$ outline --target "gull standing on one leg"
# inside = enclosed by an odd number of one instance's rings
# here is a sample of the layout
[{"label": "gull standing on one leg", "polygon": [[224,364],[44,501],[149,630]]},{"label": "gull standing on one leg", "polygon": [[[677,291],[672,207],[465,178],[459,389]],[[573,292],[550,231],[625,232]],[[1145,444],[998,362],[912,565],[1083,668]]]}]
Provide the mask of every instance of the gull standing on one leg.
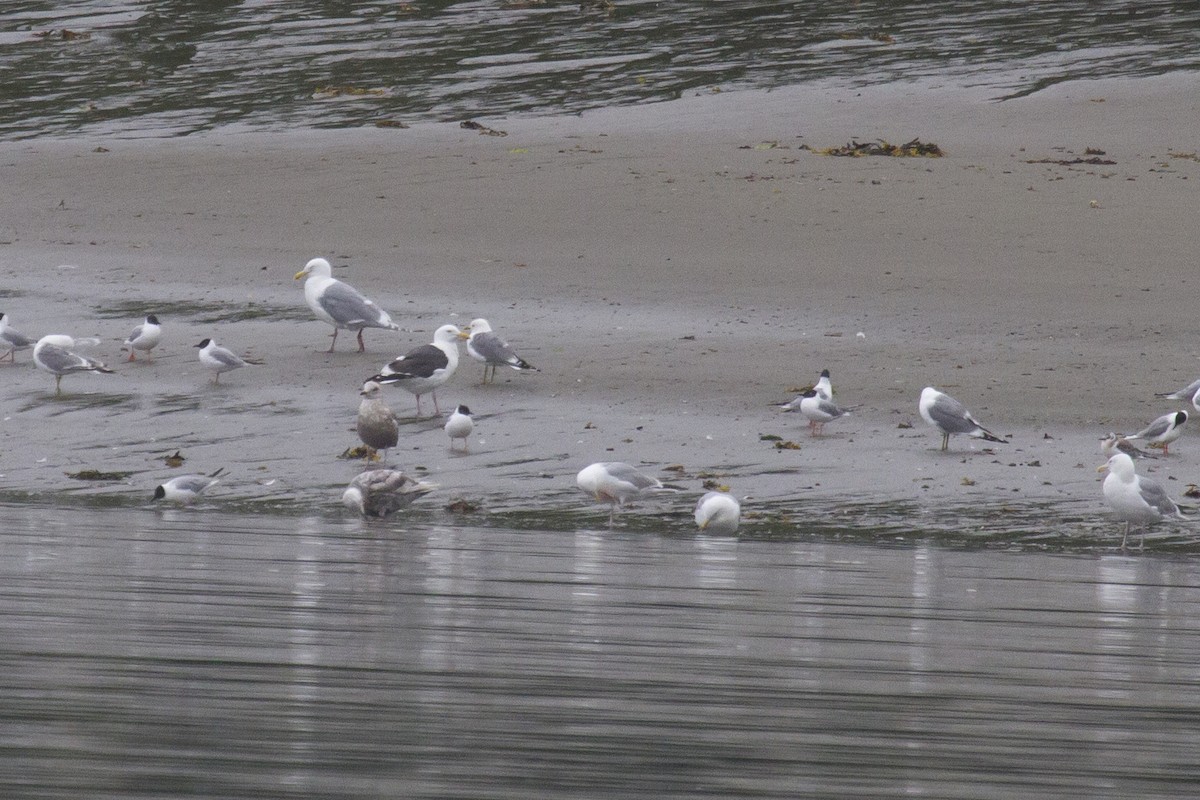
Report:
[{"label": "gull standing on one leg", "polygon": [[609,524],[613,525],[616,508],[623,506],[626,501],[637,499],[651,493],[664,489],[662,482],[649,476],[627,463],[621,462],[597,462],[586,467],[577,474],[577,486],[598,502],[607,502],[610,506]]},{"label": "gull standing on one leg", "polygon": [[61,380],[64,375],[74,372],[87,371],[111,374],[113,371],[99,360],[75,353],[72,348],[81,345],[92,345],[99,344],[99,340],[94,338],[78,339],[62,334],[50,334],[39,339],[33,350],[33,358],[36,366],[54,375],[56,380],[56,396],[61,395]]},{"label": "gull standing on one leg", "polygon": [[339,329],[357,331],[358,352],[365,352],[363,330],[368,327],[399,330],[399,326],[392,322],[390,316],[353,287],[331,276],[331,266],[325,258],[314,258],[307,263],[304,269],[295,274],[294,279],[306,278],[304,288],[305,300],[316,316],[334,327],[333,338],[329,352],[333,353]]}]

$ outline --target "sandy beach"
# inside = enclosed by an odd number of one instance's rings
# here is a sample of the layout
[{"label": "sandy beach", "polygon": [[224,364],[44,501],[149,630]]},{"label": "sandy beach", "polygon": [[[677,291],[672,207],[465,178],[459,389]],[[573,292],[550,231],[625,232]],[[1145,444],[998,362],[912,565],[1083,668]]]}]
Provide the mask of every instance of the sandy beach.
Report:
[{"label": "sandy beach", "polygon": [[[1098,438],[1111,429],[1129,433],[1177,405],[1154,398],[1200,376],[1193,331],[1199,102],[1188,80],[1171,78],[1111,83],[1073,83],[1002,103],[973,90],[915,86],[706,94],[669,103],[559,118],[478,120],[501,137],[449,125],[272,135],[229,132],[179,140],[35,140],[0,144],[0,307],[22,333],[97,336],[114,375],[68,375],[62,399],[24,351],[3,374],[2,485],[6,501],[146,503],[155,484],[181,471],[227,468],[221,502],[271,510],[338,514],[338,492],[359,466],[336,456],[357,443],[353,425],[360,384],[393,356],[429,341],[436,326],[485,317],[539,373],[503,372],[495,385],[480,386],[482,367],[466,358],[438,399],[444,412],[464,401],[478,414],[469,454],[452,453],[440,419],[411,420],[392,459],[493,513],[584,508],[573,474],[592,460],[628,460],[688,488],[688,496],[665,504],[681,512],[710,473],[761,510],[797,512],[892,504],[916,514],[912,528],[974,509],[980,521],[1014,508],[1013,524],[1069,530],[1108,525],[1097,482]],[[293,273],[317,255],[393,315],[402,332],[367,331],[364,355],[345,332],[328,355],[330,328],[312,318]],[[954,439],[947,454],[917,414],[916,399],[926,384],[950,392],[1011,443],[986,450],[979,441]],[[831,369],[838,401],[856,410],[814,440],[800,416],[775,409],[824,369]],[[944,158],[831,157],[813,151],[850,141],[916,139],[940,145]],[[1148,469],[1176,496],[1200,476],[1200,456],[1187,435]],[[124,362],[119,343],[148,311],[162,318],[167,334],[153,361]],[[209,336],[263,362],[210,381],[192,346]],[[84,482],[67,476],[84,469],[129,473],[118,481]],[[411,394],[393,389],[386,398],[401,415],[416,411]],[[188,460],[178,471],[160,460],[178,449]],[[774,435],[799,447],[778,450]]]}]

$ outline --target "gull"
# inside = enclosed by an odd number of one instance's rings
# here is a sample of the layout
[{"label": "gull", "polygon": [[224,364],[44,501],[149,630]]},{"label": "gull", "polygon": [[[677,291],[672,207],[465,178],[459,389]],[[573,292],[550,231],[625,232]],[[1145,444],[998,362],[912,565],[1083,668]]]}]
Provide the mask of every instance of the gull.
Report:
[{"label": "gull", "polygon": [[399,429],[397,416],[380,397],[382,391],[380,384],[374,381],[368,381],[363,384],[360,394],[363,398],[360,404],[357,416],[357,432],[361,441],[372,449],[383,452],[386,460],[386,450],[397,445]]},{"label": "gull", "polygon": [[627,463],[619,462],[597,462],[586,467],[577,474],[576,482],[578,487],[598,502],[607,502],[610,506],[609,524],[613,524],[616,507],[623,507],[624,503],[664,489],[663,484],[658,480],[643,473]]},{"label": "gull", "polygon": [[488,372],[490,367],[492,379],[494,380],[496,368],[502,365],[520,371],[537,369],[516,355],[516,354],[506,341],[493,332],[491,327],[486,319],[478,318],[471,321],[467,329],[469,336],[467,351],[471,357],[484,364],[484,372],[483,383],[489,383]]},{"label": "gull", "polygon": [[6,357],[15,365],[15,353],[20,350],[31,349],[36,341],[22,334],[10,327],[10,320],[6,314],[0,312],[0,346],[5,346],[9,348],[7,352],[0,355],[0,360]]},{"label": "gull", "polygon": [[1200,392],[1200,379],[1197,379],[1184,388],[1168,393],[1156,393],[1156,397],[1164,399],[1178,400],[1195,403],[1197,393]]},{"label": "gull", "polygon": [[1182,428],[1189,418],[1188,412],[1181,410],[1181,411],[1165,414],[1152,421],[1148,426],[1138,433],[1124,438],[1128,440],[1142,439],[1150,447],[1162,447],[1164,456],[1169,454],[1169,445],[1181,436],[1183,432]]},{"label": "gull", "polygon": [[421,413],[420,399],[423,394],[432,393],[436,414],[440,414],[435,390],[448,381],[455,371],[459,360],[458,340],[467,336],[455,326],[448,324],[436,329],[432,343],[420,346],[391,361],[376,375],[369,379],[383,385],[397,385],[415,395],[418,417]]},{"label": "gull", "polygon": [[740,516],[740,503],[730,494],[725,492],[711,491],[703,495],[697,503],[694,514],[695,522],[702,531],[720,534],[729,535],[735,534],[739,526]]},{"label": "gull", "polygon": [[136,361],[135,352],[140,350],[145,352],[150,359],[150,351],[161,341],[162,331],[158,318],[153,314],[148,314],[141,325],[136,326],[124,343],[124,347],[129,349],[129,362]]},{"label": "gull", "polygon": [[367,518],[383,518],[408,505],[420,497],[438,488],[436,484],[416,481],[401,471],[390,469],[376,469],[362,472],[352,480],[342,495],[342,502],[348,508]]},{"label": "gull", "polygon": [[816,387],[800,395],[792,401],[782,406],[783,410],[788,411],[798,409],[809,421],[810,434],[814,436],[820,435],[825,423],[835,420],[850,413],[848,409],[841,408],[835,404]]},{"label": "gull", "polygon": [[333,353],[339,329],[357,331],[358,352],[365,352],[363,330],[368,327],[399,330],[399,326],[393,323],[389,315],[351,286],[331,276],[331,266],[325,258],[314,258],[307,263],[304,269],[295,274],[294,279],[306,278],[304,289],[306,302],[318,318],[334,327],[333,340],[328,352]]},{"label": "gull", "polygon": [[1125,453],[1134,459],[1155,458],[1154,455],[1138,448],[1124,437],[1111,431],[1101,440],[1101,451],[1106,458],[1120,452]]},{"label": "gull", "polygon": [[919,402],[919,412],[923,419],[930,425],[938,429],[943,435],[941,450],[947,451],[950,434],[965,434],[975,438],[981,438],[990,442],[1007,443],[1005,439],[1001,438],[984,428],[967,410],[961,403],[950,396],[932,387],[924,387]]},{"label": "gull", "polygon": [[1131,524],[1143,529],[1140,545],[1144,546],[1144,528],[1166,516],[1187,520],[1193,519],[1183,514],[1161,485],[1152,479],[1137,474],[1133,461],[1127,454],[1117,453],[1110,457],[1105,465],[1098,467],[1097,472],[1108,472],[1103,482],[1102,489],[1105,499],[1120,519],[1126,522],[1121,548],[1125,548]]},{"label": "gull", "polygon": [[473,430],[473,423],[472,414],[468,406],[461,404],[449,416],[444,428],[451,440],[451,449],[454,449],[454,440],[459,439],[463,440],[464,452],[469,449],[468,439]]},{"label": "gull", "polygon": [[66,334],[50,334],[39,339],[33,350],[33,356],[36,366],[55,375],[56,383],[56,396],[61,395],[61,380],[64,375],[74,372],[87,371],[111,374],[114,371],[98,360],[75,353],[72,349],[77,346],[99,344],[99,340],[94,338],[76,339]]},{"label": "gull", "polygon": [[202,364],[214,372],[213,383],[219,384],[219,374],[243,367],[248,363],[229,349],[219,346],[212,338],[206,338],[194,347],[199,347],[198,358]]},{"label": "gull", "polygon": [[224,471],[221,467],[209,475],[197,474],[190,474],[175,477],[156,487],[152,500],[164,500],[182,505],[188,505],[198,499],[202,493],[218,482],[218,476]]},{"label": "gull", "polygon": [[823,369],[820,374],[818,382],[812,388],[826,400],[832,400],[833,392],[830,379],[830,371],[827,369]]}]

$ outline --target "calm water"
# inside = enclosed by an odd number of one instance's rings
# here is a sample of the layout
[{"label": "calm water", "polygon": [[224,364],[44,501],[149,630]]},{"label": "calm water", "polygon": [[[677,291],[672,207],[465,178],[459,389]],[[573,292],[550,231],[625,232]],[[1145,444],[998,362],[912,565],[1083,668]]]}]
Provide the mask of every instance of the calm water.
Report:
[{"label": "calm water", "polygon": [[687,93],[820,82],[848,85],[917,80],[995,87],[997,97],[1027,93],[1054,82],[1079,78],[1144,76],[1200,68],[1200,6],[1193,2],[1019,2],[841,3],[752,0],[694,3],[618,0],[609,10],[575,0],[360,2],[62,2],[6,2],[0,22],[0,137],[15,138],[80,131],[129,135],[179,135],[231,125],[267,129],[361,126],[527,113],[557,113],[675,98]]},{"label": "calm water", "polygon": [[590,529],[550,532],[440,525],[433,511],[404,524],[367,526],[338,518],[0,506],[0,658],[4,663],[0,795],[13,798],[254,797],[311,798],[883,797],[982,798],[1030,797],[1193,798],[1200,783],[1200,578],[1194,559],[959,550],[920,545],[894,548],[823,541],[761,541]]}]

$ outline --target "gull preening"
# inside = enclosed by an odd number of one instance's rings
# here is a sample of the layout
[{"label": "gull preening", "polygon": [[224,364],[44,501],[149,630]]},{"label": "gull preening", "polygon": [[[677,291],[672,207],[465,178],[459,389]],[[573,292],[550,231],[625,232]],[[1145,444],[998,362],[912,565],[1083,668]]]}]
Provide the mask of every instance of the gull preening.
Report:
[{"label": "gull preening", "polygon": [[919,402],[919,413],[926,422],[940,431],[943,435],[941,448],[942,452],[948,449],[949,437],[953,434],[962,434],[992,442],[1007,444],[1006,440],[989,431],[980,424],[961,403],[950,396],[932,387],[924,387]]},{"label": "gull preening", "polygon": [[161,342],[162,328],[156,315],[148,314],[143,323],[134,328],[130,335],[123,343],[123,347],[129,350],[128,362],[136,361],[136,351],[143,351],[151,361],[150,351]]},{"label": "gull preening", "polygon": [[1164,455],[1169,455],[1169,445],[1180,437],[1183,432],[1183,427],[1189,418],[1188,412],[1182,410],[1160,416],[1136,434],[1125,437],[1126,440],[1141,440],[1151,447],[1161,447]]},{"label": "gull preening", "polygon": [[39,339],[33,350],[33,358],[36,366],[54,375],[56,382],[56,396],[61,395],[61,378],[69,373],[86,371],[112,374],[113,370],[97,359],[81,355],[72,350],[77,346],[100,344],[96,338],[83,338],[79,339],[63,334],[50,334]]},{"label": "gull preening", "polygon": [[467,329],[468,335],[467,352],[474,359],[484,364],[483,383],[489,383],[489,367],[494,381],[497,366],[507,366],[518,371],[537,371],[534,367],[519,357],[508,343],[494,332],[486,319],[478,318],[471,321]]},{"label": "gull preening", "polygon": [[694,513],[694,520],[701,531],[727,535],[735,534],[739,526],[741,506],[737,499],[727,492],[709,491],[698,500]]},{"label": "gull preening", "polygon": [[381,385],[374,381],[368,381],[363,384],[360,394],[363,398],[360,404],[357,416],[356,427],[359,438],[366,445],[376,451],[382,451],[385,460],[386,451],[397,444],[399,432],[398,418],[381,398]]},{"label": "gull preening", "polygon": [[1178,506],[1168,495],[1163,487],[1151,478],[1137,474],[1132,458],[1124,453],[1116,453],[1096,471],[1108,473],[1103,482],[1102,489],[1105,499],[1116,514],[1125,524],[1121,547],[1125,549],[1131,526],[1142,529],[1142,543],[1144,546],[1144,528],[1169,516],[1184,520],[1192,519],[1181,512]]},{"label": "gull preening", "polygon": [[358,352],[365,352],[363,330],[368,327],[395,330],[400,329],[379,306],[348,284],[332,277],[332,267],[325,258],[314,258],[300,271],[295,274],[294,279],[306,278],[304,286],[305,300],[318,318],[334,327],[333,338],[328,352],[333,353],[339,329],[357,331]]},{"label": "gull preening", "polygon": [[454,412],[450,413],[444,428],[451,441],[451,449],[454,449],[454,442],[460,438],[463,442],[463,449],[465,453],[469,448],[468,440],[473,430],[474,425],[471,412],[468,406],[460,403]]},{"label": "gull preening", "polygon": [[36,340],[22,334],[11,327],[8,315],[0,312],[0,345],[9,348],[6,352],[0,355],[0,360],[7,358],[15,364],[15,352],[32,348]]},{"label": "gull preening", "polygon": [[218,345],[212,338],[206,338],[194,347],[199,348],[198,359],[204,366],[213,371],[213,384],[219,384],[219,374],[240,368],[248,364],[245,360],[228,349]]},{"label": "gull preening", "polygon": [[356,511],[365,518],[383,518],[409,505],[415,500],[438,488],[436,484],[414,480],[401,471],[390,469],[376,469],[362,472],[352,480],[342,495],[342,502],[348,508]]},{"label": "gull preening", "polygon": [[441,413],[437,401],[436,389],[449,380],[456,370],[459,360],[458,340],[466,336],[457,326],[448,324],[440,327],[435,331],[432,343],[420,346],[391,361],[376,375],[369,379],[383,385],[394,385],[405,389],[416,397],[417,415],[421,414],[421,396],[427,393],[432,394],[436,415]]},{"label": "gull preening", "polygon": [[195,474],[177,476],[156,487],[152,500],[163,500],[184,505],[189,505],[197,499],[212,486],[219,482],[218,476],[224,471],[222,467],[207,475]]},{"label": "gull preening", "polygon": [[660,481],[623,462],[597,462],[586,467],[577,474],[576,482],[578,487],[598,502],[604,502],[610,505],[609,524],[613,524],[616,508],[624,506],[625,502],[637,499],[665,488]]}]

